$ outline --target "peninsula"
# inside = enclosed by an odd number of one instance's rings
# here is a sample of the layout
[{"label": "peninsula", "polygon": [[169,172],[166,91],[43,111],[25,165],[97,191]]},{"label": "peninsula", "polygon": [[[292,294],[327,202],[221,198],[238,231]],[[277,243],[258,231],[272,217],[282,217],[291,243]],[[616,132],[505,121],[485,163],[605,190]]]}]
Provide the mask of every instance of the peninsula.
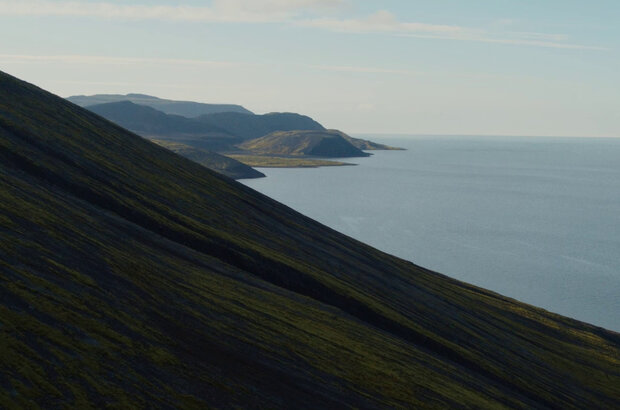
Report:
[{"label": "peninsula", "polygon": [[[203,151],[210,151],[214,155],[201,157],[201,164],[220,171],[222,160],[215,155],[220,154],[250,166],[267,167],[307,167],[353,165],[347,162],[329,160],[328,158],[364,157],[370,155],[362,151],[373,150],[390,150],[395,148],[365,140],[354,138],[338,130],[329,130],[308,116],[292,113],[272,113],[256,115],[238,106],[223,105],[205,104],[210,112],[197,115],[189,115],[198,113],[202,103],[192,103],[192,109],[182,110],[191,102],[164,100],[140,94],[116,95],[75,96],[68,99],[139,135],[157,141],[167,147],[189,146]],[[227,175],[236,178],[255,178],[259,173],[241,172]],[[191,151],[176,149],[177,153],[183,155]],[[197,155],[189,155],[189,159],[195,159]],[[217,161],[211,165],[209,157]]]}]

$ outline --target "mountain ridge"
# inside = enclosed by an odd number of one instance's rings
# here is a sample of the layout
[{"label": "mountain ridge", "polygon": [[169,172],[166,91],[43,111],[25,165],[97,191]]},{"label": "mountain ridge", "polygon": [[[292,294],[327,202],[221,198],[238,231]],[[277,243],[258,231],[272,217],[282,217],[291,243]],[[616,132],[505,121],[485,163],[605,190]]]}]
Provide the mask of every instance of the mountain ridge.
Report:
[{"label": "mountain ridge", "polygon": [[135,93],[130,93],[125,95],[115,94],[98,94],[89,96],[83,95],[79,95],[67,97],[68,100],[80,106],[84,107],[106,103],[125,101],[130,101],[137,104],[149,106],[168,114],[179,115],[191,118],[206,114],[220,112],[237,112],[250,114],[252,112],[239,105],[235,104],[218,104],[202,103],[191,101],[182,101],[163,99],[145,94]]}]

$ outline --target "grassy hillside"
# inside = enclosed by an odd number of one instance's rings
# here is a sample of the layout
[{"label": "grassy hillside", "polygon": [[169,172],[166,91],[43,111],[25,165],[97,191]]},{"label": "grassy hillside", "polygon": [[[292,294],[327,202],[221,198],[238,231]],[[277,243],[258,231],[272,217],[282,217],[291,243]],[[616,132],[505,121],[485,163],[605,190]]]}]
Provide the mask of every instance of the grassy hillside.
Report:
[{"label": "grassy hillside", "polygon": [[224,129],[233,134],[245,140],[255,139],[276,131],[307,130],[322,131],[326,130],[323,126],[309,117],[294,113],[273,113],[261,115],[251,115],[235,113],[216,113],[196,118],[203,123]]},{"label": "grassy hillside", "polygon": [[334,157],[363,157],[370,156],[354,146],[342,136],[339,132],[331,131],[288,131],[284,132],[274,132],[263,137],[245,142],[238,145],[240,149],[259,154],[303,156]]},{"label": "grassy hillside", "polygon": [[325,227],[260,194],[124,130],[106,120],[35,87],[0,73],[0,346],[0,408],[248,408],[406,408],[419,407],[536,408],[617,408],[620,398],[620,335],[548,312],[454,280],[383,253]]},{"label": "grassy hillside", "polygon": [[328,166],[350,166],[355,164],[337,161],[303,157],[283,156],[261,155],[234,154],[230,153],[224,155],[252,167],[281,168],[312,168]]},{"label": "grassy hillside", "polygon": [[205,150],[203,150],[181,143],[163,140],[151,140],[159,145],[217,172],[234,179],[253,178],[257,178],[264,177],[264,174],[243,163],[236,159]]},{"label": "grassy hillside", "polygon": [[67,99],[72,102],[83,107],[101,104],[125,101],[129,101],[137,104],[155,108],[160,111],[168,114],[179,115],[190,118],[197,117],[202,115],[223,112],[236,112],[246,114],[252,114],[250,111],[239,105],[231,104],[210,104],[187,101],[179,101],[164,99],[142,94],[128,94],[124,95],[110,94],[97,94],[99,95],[86,96],[82,95],[68,97]]}]

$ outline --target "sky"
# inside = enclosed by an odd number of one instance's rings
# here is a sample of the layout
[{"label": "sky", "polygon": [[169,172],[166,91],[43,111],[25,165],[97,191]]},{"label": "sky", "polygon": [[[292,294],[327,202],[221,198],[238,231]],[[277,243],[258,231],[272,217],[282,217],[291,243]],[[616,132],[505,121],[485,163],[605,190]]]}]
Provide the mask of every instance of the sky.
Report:
[{"label": "sky", "polygon": [[256,113],[289,111],[307,114],[326,126],[350,133],[565,136],[620,137],[620,0],[405,0],[224,0],[198,1],[132,0],[126,1],[0,0],[0,69],[61,96],[103,93],[143,93],[165,98],[242,105]]}]

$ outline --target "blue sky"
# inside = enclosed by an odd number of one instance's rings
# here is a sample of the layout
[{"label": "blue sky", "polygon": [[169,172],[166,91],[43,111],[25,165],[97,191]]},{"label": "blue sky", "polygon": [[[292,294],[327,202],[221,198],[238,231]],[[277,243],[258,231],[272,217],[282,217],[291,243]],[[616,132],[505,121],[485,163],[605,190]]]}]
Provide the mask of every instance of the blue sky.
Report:
[{"label": "blue sky", "polygon": [[414,133],[447,134],[620,136],[620,1],[484,0],[371,1],[335,0],[102,1],[0,0],[0,69],[62,95],[141,92],[162,97],[219,103],[239,103],[258,113],[274,111],[294,111],[308,114],[328,127],[351,133]]}]

